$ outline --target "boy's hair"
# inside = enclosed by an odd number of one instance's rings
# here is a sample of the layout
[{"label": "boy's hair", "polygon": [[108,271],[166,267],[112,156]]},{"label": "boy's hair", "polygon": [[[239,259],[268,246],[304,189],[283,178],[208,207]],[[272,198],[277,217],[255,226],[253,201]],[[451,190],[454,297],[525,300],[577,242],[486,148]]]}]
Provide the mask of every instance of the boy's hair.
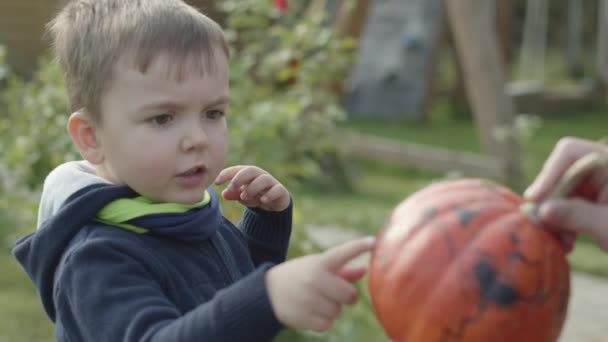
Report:
[{"label": "boy's hair", "polygon": [[175,61],[171,68],[178,67],[177,78],[182,78],[186,63],[194,63],[201,73],[211,69],[215,54],[221,51],[228,57],[228,47],[221,28],[218,24],[181,0],[71,0],[47,26],[47,32],[51,37],[56,58],[62,68],[66,84],[71,111],[86,110],[96,122],[100,120],[100,99],[111,83],[117,61],[125,57],[144,73],[153,59],[162,53],[166,53]]}]

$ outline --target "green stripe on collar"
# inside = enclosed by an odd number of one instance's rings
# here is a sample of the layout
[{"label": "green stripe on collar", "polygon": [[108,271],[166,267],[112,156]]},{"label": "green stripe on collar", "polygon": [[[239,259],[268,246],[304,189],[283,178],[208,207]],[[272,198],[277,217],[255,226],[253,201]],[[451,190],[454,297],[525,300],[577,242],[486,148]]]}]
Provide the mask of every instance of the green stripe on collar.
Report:
[{"label": "green stripe on collar", "polygon": [[211,197],[208,191],[205,191],[202,200],[197,203],[189,205],[176,203],[158,203],[142,196],[131,198],[123,198],[112,201],[100,210],[97,214],[94,220],[106,224],[120,227],[140,234],[147,233],[147,229],[126,223],[130,220],[147,215],[158,214],[175,214],[184,213],[192,209],[203,207],[210,203]]}]

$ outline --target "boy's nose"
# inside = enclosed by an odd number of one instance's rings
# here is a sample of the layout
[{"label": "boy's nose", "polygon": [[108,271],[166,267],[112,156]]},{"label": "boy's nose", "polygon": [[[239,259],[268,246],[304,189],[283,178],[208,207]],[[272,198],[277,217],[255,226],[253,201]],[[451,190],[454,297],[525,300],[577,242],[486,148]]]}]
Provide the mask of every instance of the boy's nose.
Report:
[{"label": "boy's nose", "polygon": [[198,125],[191,125],[187,133],[183,138],[181,142],[181,146],[182,150],[187,151],[191,150],[200,149],[206,146],[207,142],[207,136],[203,128]]}]

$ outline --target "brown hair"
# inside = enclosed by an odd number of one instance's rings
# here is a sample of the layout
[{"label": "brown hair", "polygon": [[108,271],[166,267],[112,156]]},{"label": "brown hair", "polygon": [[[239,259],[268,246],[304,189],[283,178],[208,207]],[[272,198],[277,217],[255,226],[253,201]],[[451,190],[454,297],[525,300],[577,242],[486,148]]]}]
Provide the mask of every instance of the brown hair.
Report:
[{"label": "brown hair", "polygon": [[171,67],[178,67],[178,77],[182,78],[186,62],[194,62],[201,73],[213,67],[214,55],[219,48],[228,58],[228,47],[222,30],[217,23],[180,0],[71,0],[47,26],[47,32],[52,39],[55,55],[64,73],[71,110],[76,111],[85,109],[96,122],[100,120],[100,99],[111,82],[115,65],[120,58],[127,57],[144,73],[152,60],[161,53],[168,53],[175,62]]}]

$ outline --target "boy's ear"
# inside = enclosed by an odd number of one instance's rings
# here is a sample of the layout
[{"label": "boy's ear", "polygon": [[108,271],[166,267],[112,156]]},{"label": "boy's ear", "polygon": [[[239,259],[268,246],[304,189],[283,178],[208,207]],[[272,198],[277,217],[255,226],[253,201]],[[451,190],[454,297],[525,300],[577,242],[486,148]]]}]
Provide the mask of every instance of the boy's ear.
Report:
[{"label": "boy's ear", "polygon": [[82,157],[92,164],[97,165],[102,163],[104,159],[103,152],[100,142],[97,138],[96,133],[97,126],[96,126],[94,121],[83,111],[76,111],[69,117],[67,128],[73,142],[79,151]]}]

